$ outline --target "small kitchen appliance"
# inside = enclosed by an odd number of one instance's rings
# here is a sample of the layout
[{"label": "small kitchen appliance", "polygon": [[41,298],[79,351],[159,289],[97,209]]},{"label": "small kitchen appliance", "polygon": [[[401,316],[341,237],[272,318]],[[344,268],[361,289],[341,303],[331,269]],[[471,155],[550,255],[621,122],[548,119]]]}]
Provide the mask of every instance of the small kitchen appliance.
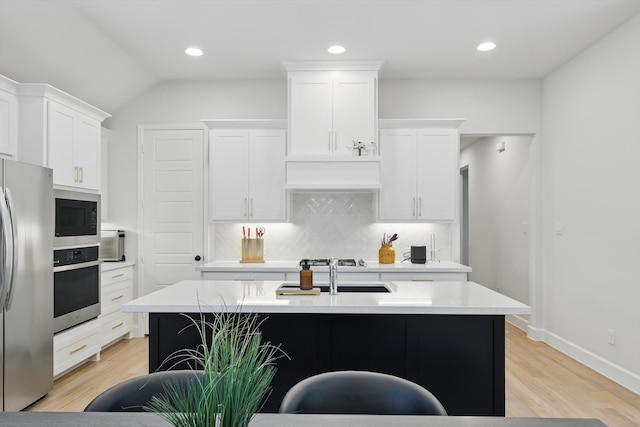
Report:
[{"label": "small kitchen appliance", "polygon": [[414,264],[425,264],[426,262],[426,246],[411,246],[411,263]]},{"label": "small kitchen appliance", "polygon": [[125,243],[125,234],[124,230],[101,230],[100,251],[100,260],[108,262],[114,262],[125,261],[124,247]]}]

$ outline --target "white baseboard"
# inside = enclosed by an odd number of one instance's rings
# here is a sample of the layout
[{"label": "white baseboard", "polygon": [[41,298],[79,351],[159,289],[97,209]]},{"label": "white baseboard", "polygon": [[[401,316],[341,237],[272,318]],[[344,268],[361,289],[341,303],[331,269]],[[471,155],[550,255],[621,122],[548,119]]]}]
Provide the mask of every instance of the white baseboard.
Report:
[{"label": "white baseboard", "polygon": [[528,319],[513,315],[508,315],[505,320],[522,330],[527,332],[527,337],[535,341],[542,341],[559,351],[601,374],[637,394],[640,394],[640,375],[635,374],[564,339],[543,329],[535,328],[529,324]]},{"label": "white baseboard", "polygon": [[529,323],[528,319],[517,315],[507,315],[505,319],[507,322],[513,325],[519,329],[526,332],[528,328]]},{"label": "white baseboard", "polygon": [[637,394],[640,394],[640,376],[621,367],[585,349],[578,346],[555,334],[545,331],[543,341],[552,347],[592,369]]}]

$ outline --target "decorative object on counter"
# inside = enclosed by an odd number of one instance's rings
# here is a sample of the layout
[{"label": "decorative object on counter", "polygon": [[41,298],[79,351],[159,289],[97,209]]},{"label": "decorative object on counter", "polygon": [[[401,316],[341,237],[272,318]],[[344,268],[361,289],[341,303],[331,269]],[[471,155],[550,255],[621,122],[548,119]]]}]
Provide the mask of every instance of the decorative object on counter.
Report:
[{"label": "decorative object on counter", "polygon": [[411,246],[410,251],[410,259],[412,264],[425,264],[426,262],[426,246]]},{"label": "decorative object on counter", "polygon": [[211,314],[213,320],[207,321],[202,313],[199,319],[191,319],[199,335],[201,343],[196,350],[181,350],[166,359],[165,364],[172,365],[183,362],[195,365],[194,368],[204,371],[204,382],[194,381],[190,382],[184,387],[177,387],[169,382],[163,395],[154,396],[145,409],[155,412],[174,426],[189,427],[246,427],[260,407],[271,386],[276,370],[276,360],[286,354],[278,347],[268,342],[262,343],[261,322],[256,314],[220,312]]},{"label": "decorative object on counter", "polygon": [[308,263],[304,263],[300,272],[300,289],[305,290],[309,290],[313,288],[313,273]]},{"label": "decorative object on counter", "polygon": [[357,142],[354,140],[352,140],[353,145],[350,147],[347,146],[347,148],[352,148],[352,151],[353,155],[362,156],[362,151],[367,149],[367,147],[365,143],[361,142]]},{"label": "decorative object on counter", "polygon": [[265,233],[264,227],[255,227],[256,238],[251,238],[251,228],[243,226],[242,229],[243,233],[243,237],[241,241],[241,263],[264,263],[264,240],[262,237]]},{"label": "decorative object on counter", "polygon": [[431,233],[430,237],[429,254],[427,261],[427,263],[440,263],[440,260],[436,258],[436,237],[435,233]]},{"label": "decorative object on counter", "polygon": [[384,233],[383,234],[381,242],[381,246],[378,252],[378,259],[380,264],[395,264],[395,251],[392,246],[392,242],[398,239],[397,232],[392,235]]},{"label": "decorative object on counter", "polygon": [[395,264],[395,249],[393,248],[391,243],[385,243],[387,244],[382,244],[378,252],[378,260],[380,264]]}]

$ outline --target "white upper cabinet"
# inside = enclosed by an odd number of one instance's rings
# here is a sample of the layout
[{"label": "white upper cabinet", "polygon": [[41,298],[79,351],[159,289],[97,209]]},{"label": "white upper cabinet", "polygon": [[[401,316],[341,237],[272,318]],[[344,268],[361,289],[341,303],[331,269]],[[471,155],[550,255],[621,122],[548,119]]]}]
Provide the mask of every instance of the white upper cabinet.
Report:
[{"label": "white upper cabinet", "polygon": [[289,155],[351,155],[353,142],[376,142],[377,128],[377,79],[382,63],[378,61],[362,62],[346,62],[334,61],[313,63],[309,62],[295,63],[284,63],[285,67],[288,71],[289,89]]},{"label": "white upper cabinet", "polygon": [[48,85],[38,84],[19,85],[19,104],[20,114],[19,127],[21,138],[18,150],[20,160],[53,168],[53,185],[84,190],[100,191],[101,161],[101,122],[110,115]]},{"label": "white upper cabinet", "polygon": [[49,165],[54,171],[53,179],[55,184],[94,190],[100,190],[100,167],[101,125],[99,121],[55,102],[50,101],[48,105],[49,141]]},{"label": "white upper cabinet", "polygon": [[459,135],[456,124],[455,128],[438,128],[384,129],[380,131],[381,177],[381,188],[379,196],[379,220],[384,221],[423,221],[427,222],[448,221],[455,221],[457,217],[458,183],[459,169]]},{"label": "white upper cabinet", "polygon": [[285,129],[219,129],[221,122],[205,121],[212,129],[210,133],[210,205],[211,221],[234,221],[238,220],[259,221],[285,221],[286,217],[285,167],[286,133]]},{"label": "white upper cabinet", "polygon": [[15,96],[17,83],[0,75],[0,157],[13,159],[17,158],[18,127],[18,104],[16,94]]}]

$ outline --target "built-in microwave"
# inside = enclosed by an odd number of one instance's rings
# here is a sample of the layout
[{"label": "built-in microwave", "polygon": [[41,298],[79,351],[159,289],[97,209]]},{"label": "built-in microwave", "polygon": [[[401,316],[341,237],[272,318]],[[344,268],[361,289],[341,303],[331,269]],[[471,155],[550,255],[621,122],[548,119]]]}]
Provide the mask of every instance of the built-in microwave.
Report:
[{"label": "built-in microwave", "polygon": [[55,204],[55,226],[54,247],[58,248],[62,247],[88,245],[97,245],[100,241],[100,195],[98,194],[64,190],[54,190]]}]

